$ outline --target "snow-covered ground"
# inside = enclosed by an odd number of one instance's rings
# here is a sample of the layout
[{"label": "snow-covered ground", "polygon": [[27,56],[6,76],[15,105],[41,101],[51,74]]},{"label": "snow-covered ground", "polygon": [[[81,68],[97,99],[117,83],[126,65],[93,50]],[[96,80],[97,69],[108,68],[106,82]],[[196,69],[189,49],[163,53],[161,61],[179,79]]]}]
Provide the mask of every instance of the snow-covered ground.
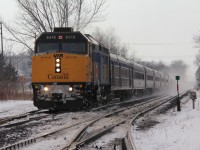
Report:
[{"label": "snow-covered ground", "polygon": [[[200,135],[200,92],[197,92],[197,99],[195,104],[196,108],[197,109],[192,109],[192,100],[190,99],[184,104],[181,105],[181,112],[177,112],[177,109],[171,110],[166,113],[167,114],[160,115],[153,119],[155,119],[160,123],[156,125],[148,130],[144,131],[145,130],[133,130],[133,132],[134,142],[137,148],[137,150],[200,150],[200,141],[199,143]],[[136,129],[136,127],[133,128]]]},{"label": "snow-covered ground", "polygon": [[22,100],[24,101],[18,100],[9,100],[7,101],[0,101],[0,118],[6,117],[13,116],[24,113],[34,110],[38,110],[37,109],[33,104],[33,101],[29,100]]},{"label": "snow-covered ground", "polygon": [[[93,119],[98,117],[105,113],[106,112],[100,111],[102,112],[88,112],[81,111],[77,112],[69,112],[57,114],[50,114],[46,117],[42,119],[34,121],[31,122],[28,127],[25,127],[25,135],[27,131],[27,129],[30,134],[32,138],[42,134],[51,132],[65,127],[65,128],[81,122],[85,120]],[[75,127],[75,129],[65,130],[59,132],[49,137],[43,138],[38,139],[36,144],[27,146],[23,149],[36,150],[40,149],[43,150],[56,149],[60,149],[68,143],[73,135],[80,130],[80,127]],[[3,101],[1,102],[0,103],[0,118],[3,118],[8,116],[12,116],[25,113],[33,110],[37,110],[37,108],[33,106],[33,102],[31,101]],[[14,133],[14,136],[11,129],[11,133],[7,133],[7,135],[3,138],[9,138],[13,136],[16,138]],[[25,118],[23,119],[25,120],[29,120],[29,117]],[[3,134],[4,132],[4,128],[1,128],[2,132]],[[36,116],[41,115],[45,115],[43,114],[34,115]],[[17,123],[20,120],[16,120]],[[3,136],[0,136],[1,139]],[[20,139],[22,138],[21,136]],[[6,142],[8,141],[7,139]]]},{"label": "snow-covered ground", "polygon": [[[192,100],[186,101],[189,98],[185,98],[186,103],[181,103],[181,112],[177,112],[177,109],[170,110],[165,114],[154,116],[153,118],[160,123],[147,130],[135,130],[137,126],[134,126],[133,134],[134,142],[138,150],[200,150],[200,141],[199,143],[200,135],[200,92],[197,92],[198,96],[196,103],[196,107],[194,110],[192,107]],[[0,102],[0,117],[11,116],[18,114],[24,113],[32,110],[36,110],[31,101],[6,101],[4,102]],[[50,140],[47,139],[27,148],[33,149],[44,148],[48,149],[47,143],[54,143],[55,147],[53,148],[58,148],[62,147],[57,137]],[[103,145],[107,142],[103,141],[105,142],[96,145]],[[63,136],[62,141],[67,141]],[[115,128],[114,130],[111,132],[115,132]],[[110,138],[113,139],[113,137]]]}]

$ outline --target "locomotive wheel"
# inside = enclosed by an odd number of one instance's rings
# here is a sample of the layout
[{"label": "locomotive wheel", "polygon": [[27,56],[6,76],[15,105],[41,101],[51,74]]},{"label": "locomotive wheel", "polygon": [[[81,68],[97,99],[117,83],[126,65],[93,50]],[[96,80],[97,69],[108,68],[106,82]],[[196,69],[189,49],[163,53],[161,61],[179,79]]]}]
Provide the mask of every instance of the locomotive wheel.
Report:
[{"label": "locomotive wheel", "polygon": [[85,108],[89,108],[89,102],[87,98],[83,98],[83,103]]},{"label": "locomotive wheel", "polygon": [[88,96],[88,98],[85,97],[83,100],[83,103],[85,108],[89,108],[93,107],[94,104],[92,99],[91,98],[93,97]]}]

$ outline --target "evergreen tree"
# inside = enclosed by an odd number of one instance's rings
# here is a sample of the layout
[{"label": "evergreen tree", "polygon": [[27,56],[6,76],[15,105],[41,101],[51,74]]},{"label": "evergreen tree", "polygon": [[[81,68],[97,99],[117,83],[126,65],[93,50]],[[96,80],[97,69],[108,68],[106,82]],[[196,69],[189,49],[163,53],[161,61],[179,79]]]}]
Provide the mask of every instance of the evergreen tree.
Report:
[{"label": "evergreen tree", "polygon": [[6,61],[5,57],[2,55],[4,54],[0,54],[0,87],[1,85],[1,81],[4,80],[4,75],[5,71]]},{"label": "evergreen tree", "polygon": [[0,99],[4,99],[4,100],[9,98],[9,96],[14,95],[12,94],[16,92],[14,91],[17,91],[17,87],[18,73],[13,66],[12,67],[11,61],[7,64],[6,65],[6,60],[4,56],[1,53],[0,55],[0,90],[1,88],[0,93]]},{"label": "evergreen tree", "polygon": [[12,82],[16,82],[18,78],[18,73],[13,66],[12,67],[11,60],[8,65],[5,66],[5,74],[4,72],[5,78],[6,80]]},{"label": "evergreen tree", "polygon": [[5,83],[4,80],[5,82],[4,77],[6,63],[5,56],[4,58],[3,54],[0,54],[0,90],[1,88],[0,93],[0,99],[4,99],[5,97]]}]

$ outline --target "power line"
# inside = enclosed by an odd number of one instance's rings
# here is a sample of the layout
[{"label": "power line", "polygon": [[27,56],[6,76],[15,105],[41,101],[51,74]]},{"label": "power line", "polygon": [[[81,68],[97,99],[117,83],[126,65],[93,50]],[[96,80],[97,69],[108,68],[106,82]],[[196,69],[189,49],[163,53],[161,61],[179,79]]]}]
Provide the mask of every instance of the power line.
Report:
[{"label": "power line", "polygon": [[146,58],[165,58],[163,59],[168,58],[173,58],[171,59],[176,58],[187,58],[188,59],[195,58],[195,56],[191,56],[187,55],[188,56],[141,56],[139,57]]},{"label": "power line", "polygon": [[123,44],[136,45],[145,45],[143,46],[148,45],[158,46],[162,46],[175,45],[194,45],[194,43],[136,43],[132,42],[128,42]]}]

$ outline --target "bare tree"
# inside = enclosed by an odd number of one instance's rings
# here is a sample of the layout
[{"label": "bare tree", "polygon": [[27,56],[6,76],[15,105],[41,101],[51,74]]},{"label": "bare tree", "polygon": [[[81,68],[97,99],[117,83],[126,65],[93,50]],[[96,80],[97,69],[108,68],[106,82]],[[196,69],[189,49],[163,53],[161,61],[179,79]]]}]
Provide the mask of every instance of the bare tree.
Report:
[{"label": "bare tree", "polygon": [[169,67],[170,67],[170,71],[173,76],[180,75],[183,79],[185,77],[187,69],[188,69],[188,65],[187,65],[181,60],[175,60],[177,61],[173,61]]},{"label": "bare tree", "polygon": [[193,40],[195,44],[195,48],[198,48],[199,50],[195,58],[194,64],[198,67],[200,67],[200,36],[197,35],[193,37]]},{"label": "bare tree", "polygon": [[166,71],[167,73],[168,67],[165,63],[161,61],[157,62],[153,61],[143,61],[140,60],[136,62],[152,69],[154,69],[158,71]]},{"label": "bare tree", "polygon": [[67,27],[71,26],[76,30],[83,30],[91,24],[95,22],[101,21],[105,18],[103,14],[106,9],[108,5],[107,0],[50,0],[16,0],[19,7],[19,14],[14,27],[4,22],[4,24],[7,30],[11,35],[10,38],[6,39],[23,44],[25,48],[31,51],[33,50],[33,45],[35,37],[36,38],[43,32],[52,32],[55,27]]},{"label": "bare tree", "polygon": [[195,44],[195,48],[200,48],[200,36],[197,35],[193,37],[193,40],[196,45]]},{"label": "bare tree", "polygon": [[195,58],[194,64],[198,67],[200,67],[200,50],[199,50]]},{"label": "bare tree", "polygon": [[75,16],[77,17],[76,24],[76,29],[79,30],[83,29],[90,24],[90,23],[95,22],[103,21],[104,19],[102,12],[104,12],[107,6],[107,0],[78,0],[74,3],[76,3],[76,7]]},{"label": "bare tree", "polygon": [[103,31],[98,28],[96,28],[95,32],[92,34],[96,40],[100,42],[108,48],[110,52],[121,56],[123,57],[127,57],[128,47],[126,44],[122,44],[120,41],[119,37],[115,34],[115,30],[112,28],[105,31]]}]

